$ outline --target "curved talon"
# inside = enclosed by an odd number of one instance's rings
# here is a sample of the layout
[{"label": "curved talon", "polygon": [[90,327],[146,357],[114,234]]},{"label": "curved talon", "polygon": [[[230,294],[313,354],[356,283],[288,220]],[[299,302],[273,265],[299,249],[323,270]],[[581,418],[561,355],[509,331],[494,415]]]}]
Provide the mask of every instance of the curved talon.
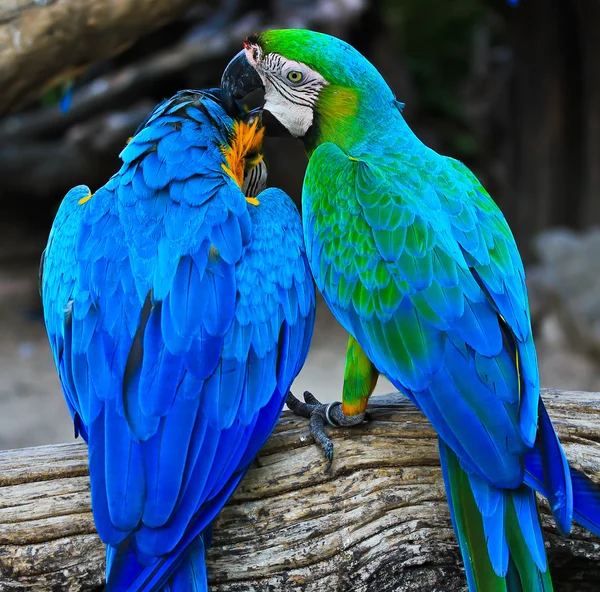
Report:
[{"label": "curved talon", "polygon": [[344,427],[349,427],[357,425],[367,418],[367,414],[365,413],[353,416],[346,416],[342,410],[342,405],[339,401],[323,404],[309,391],[304,391],[304,404],[290,392],[286,402],[290,410],[296,415],[303,417],[309,418],[309,431],[315,442],[322,448],[328,462],[325,470],[329,470],[332,464],[334,446],[332,440],[325,434],[325,425],[328,424],[335,428]]},{"label": "curved talon", "polygon": [[324,429],[325,425],[325,421],[323,411],[323,405],[315,408],[309,419],[309,430],[314,440],[321,448],[326,457],[328,462],[325,471],[329,470],[332,464],[333,458],[333,449],[334,447],[332,442],[325,433]]}]

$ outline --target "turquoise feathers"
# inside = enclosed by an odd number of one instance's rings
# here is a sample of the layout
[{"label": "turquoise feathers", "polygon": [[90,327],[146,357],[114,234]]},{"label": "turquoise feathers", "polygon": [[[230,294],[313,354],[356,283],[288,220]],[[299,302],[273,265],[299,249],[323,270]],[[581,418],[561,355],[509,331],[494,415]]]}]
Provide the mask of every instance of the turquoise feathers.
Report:
[{"label": "turquoise feathers", "polygon": [[107,546],[107,590],[153,590],[207,590],[204,551],[211,521],[227,500],[275,425],[290,386],[306,359],[314,321],[314,290],[303,246],[300,217],[290,198],[278,189],[266,189],[250,204],[241,190],[243,176],[261,163],[259,129],[230,119],[220,105],[218,92],[184,91],[158,105],[121,153],[122,168],[92,196],[85,186],[70,190],[60,207],[42,260],[41,289],[48,335],[67,403],[78,431],[88,443],[93,514],[98,532]]},{"label": "turquoise feathers", "polygon": [[[480,184],[462,164],[427,149],[414,136],[392,104],[383,117],[388,131],[371,154],[364,142],[346,153],[325,140],[311,155],[303,190],[304,229],[308,257],[317,286],[339,321],[356,338],[375,367],[424,412],[436,430],[446,451],[441,459],[458,458],[456,470],[445,470],[448,492],[462,470],[466,473],[460,487],[469,487],[474,501],[469,515],[455,513],[455,529],[460,542],[479,523],[488,553],[481,561],[471,563],[472,544],[462,548],[471,590],[486,590],[490,582],[481,580],[482,563],[492,566],[484,572],[502,588],[510,572],[520,573],[523,583],[533,569],[537,590],[550,590],[545,549],[532,490],[520,487],[525,477],[525,454],[535,445],[539,399],[539,377],[529,317],[523,267],[505,219]],[[570,475],[567,470],[561,477],[562,503],[554,509],[557,522],[568,533],[573,512]],[[524,545],[509,544],[511,527],[519,529]],[[509,523],[508,507],[517,507],[516,520]]]}]

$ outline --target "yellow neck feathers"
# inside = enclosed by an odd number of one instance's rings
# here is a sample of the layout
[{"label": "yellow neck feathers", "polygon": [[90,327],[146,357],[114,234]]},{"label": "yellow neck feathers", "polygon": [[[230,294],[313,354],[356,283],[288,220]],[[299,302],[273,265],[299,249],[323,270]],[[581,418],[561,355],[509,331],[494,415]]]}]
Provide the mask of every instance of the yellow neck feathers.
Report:
[{"label": "yellow neck feathers", "polygon": [[242,188],[245,173],[262,160],[263,156],[261,152],[263,137],[264,139],[264,128],[258,128],[258,119],[250,124],[236,120],[233,126],[233,132],[229,144],[221,147],[226,162],[221,165],[224,171]]}]

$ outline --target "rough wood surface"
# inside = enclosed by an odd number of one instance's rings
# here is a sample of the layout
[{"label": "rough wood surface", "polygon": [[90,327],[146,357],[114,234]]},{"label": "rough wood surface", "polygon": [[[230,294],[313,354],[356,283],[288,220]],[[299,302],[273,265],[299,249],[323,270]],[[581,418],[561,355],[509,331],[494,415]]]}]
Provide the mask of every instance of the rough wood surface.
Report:
[{"label": "rough wood surface", "polygon": [[[213,592],[282,591],[384,592],[460,590],[466,589],[459,554],[451,529],[439,467],[435,435],[420,412],[399,395],[372,398],[372,422],[356,428],[331,431],[336,447],[332,471],[325,473],[323,459],[308,434],[305,421],[285,413],[261,454],[261,467],[253,467],[215,524],[213,546],[207,555]],[[102,545],[95,534],[90,509],[85,445],[72,444],[0,452],[0,590],[65,591],[100,589],[104,562]],[[545,391],[544,396],[570,462],[597,480],[600,476],[600,393]],[[600,577],[600,540],[576,526],[569,540],[559,538],[547,514],[543,516],[556,592],[597,590]]]},{"label": "rough wood surface", "polygon": [[39,96],[47,86],[73,75],[92,62],[110,57],[124,50],[142,36],[179,17],[199,0],[8,0],[0,3],[0,116],[13,110]]}]

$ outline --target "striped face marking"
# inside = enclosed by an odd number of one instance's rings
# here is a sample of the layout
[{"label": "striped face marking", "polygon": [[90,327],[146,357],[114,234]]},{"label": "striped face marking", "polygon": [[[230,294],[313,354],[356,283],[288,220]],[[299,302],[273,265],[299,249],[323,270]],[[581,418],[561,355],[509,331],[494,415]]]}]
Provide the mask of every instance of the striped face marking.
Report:
[{"label": "striped face marking", "polygon": [[255,44],[249,43],[245,47],[246,57],[248,61],[255,69],[261,78],[265,87],[265,100],[264,109],[268,111],[280,121],[292,135],[299,137],[304,136],[313,123],[315,106],[320,92],[328,83],[320,74],[302,63],[287,59],[279,54],[273,53],[264,54],[261,47]]},{"label": "striped face marking", "polygon": [[258,160],[251,161],[247,158],[246,165],[246,173],[242,185],[242,190],[245,196],[256,196],[266,187],[267,171],[266,165],[261,154],[260,153]]}]

